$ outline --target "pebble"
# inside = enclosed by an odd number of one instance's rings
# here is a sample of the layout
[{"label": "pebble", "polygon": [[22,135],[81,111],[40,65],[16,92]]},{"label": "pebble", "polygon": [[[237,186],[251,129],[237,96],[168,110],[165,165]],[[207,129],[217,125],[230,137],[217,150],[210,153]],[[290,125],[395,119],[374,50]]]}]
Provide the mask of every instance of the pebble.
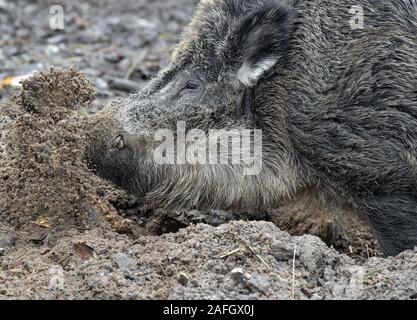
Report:
[{"label": "pebble", "polygon": [[118,62],[118,69],[125,72],[128,71],[131,65],[131,63],[129,59],[127,58],[123,58],[122,60]]},{"label": "pebble", "polygon": [[61,34],[53,36],[52,36],[47,39],[46,42],[49,44],[57,45],[58,44],[66,41],[67,39],[65,35]]},{"label": "pebble", "polygon": [[4,0],[0,0],[0,10],[4,10],[8,9],[8,3]]},{"label": "pebble", "polygon": [[182,285],[185,286],[188,284],[189,279],[188,275],[182,272],[180,272],[177,277],[178,282]]},{"label": "pebble", "polygon": [[234,281],[238,283],[245,284],[251,277],[250,275],[244,272],[242,268],[236,268],[231,271],[231,276]]},{"label": "pebble", "polygon": [[276,259],[279,261],[285,261],[292,260],[294,256],[294,247],[293,247],[289,245],[284,241],[275,240],[270,244],[271,251]]},{"label": "pebble", "polygon": [[97,89],[104,91],[108,90],[108,85],[107,81],[101,78],[97,78],[93,80],[93,83]]},{"label": "pebble", "polygon": [[113,51],[109,51],[111,52],[106,53],[104,57],[106,61],[110,62],[111,63],[116,63],[120,61],[123,57],[120,53]]},{"label": "pebble", "polygon": [[114,261],[120,269],[122,269],[126,274],[131,275],[136,268],[136,263],[130,258],[126,255],[122,253],[117,253],[113,255],[113,259]]}]

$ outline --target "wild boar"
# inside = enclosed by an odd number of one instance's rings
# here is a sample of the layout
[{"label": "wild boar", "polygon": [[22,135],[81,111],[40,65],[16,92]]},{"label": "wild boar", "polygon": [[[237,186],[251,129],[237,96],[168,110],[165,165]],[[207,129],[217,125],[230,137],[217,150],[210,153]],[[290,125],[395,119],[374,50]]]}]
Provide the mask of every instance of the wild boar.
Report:
[{"label": "wild boar", "polygon": [[[93,143],[86,157],[99,174],[156,206],[208,208],[269,208],[301,197],[316,206],[333,207],[364,214],[372,226],[384,252],[391,255],[417,246],[417,0],[372,0],[202,0],[172,57],[168,66],[143,90],[120,103],[115,113],[120,131],[109,131]],[[261,170],[253,174],[244,174],[251,162],[231,161],[207,164],[202,161],[169,163],[156,161],[155,152],[165,141],[165,156],[184,160],[180,153],[193,142],[178,143],[180,136],[193,130],[206,133],[206,143],[210,144],[218,138],[250,128],[249,143],[239,143],[246,155],[253,155],[257,144],[261,144]],[[173,132],[175,148],[168,150],[166,137],[161,139],[161,129]],[[231,152],[232,142],[226,140],[222,145]],[[209,136],[213,129],[221,130],[219,136]],[[261,130],[262,137],[256,141],[256,130]]]}]

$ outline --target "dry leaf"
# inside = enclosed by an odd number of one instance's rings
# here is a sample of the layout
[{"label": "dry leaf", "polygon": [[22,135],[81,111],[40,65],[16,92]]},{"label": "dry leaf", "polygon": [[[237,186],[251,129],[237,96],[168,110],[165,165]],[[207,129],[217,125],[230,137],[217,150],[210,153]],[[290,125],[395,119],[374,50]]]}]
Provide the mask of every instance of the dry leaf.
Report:
[{"label": "dry leaf", "polygon": [[94,255],[94,249],[84,243],[80,242],[76,243],[74,243],[73,246],[75,253],[81,260],[85,261],[93,257]]},{"label": "dry leaf", "polygon": [[50,223],[47,218],[42,217],[38,217],[37,220],[32,222],[33,223],[36,225],[37,225],[44,228],[50,228],[52,227]]},{"label": "dry leaf", "polygon": [[0,79],[0,90],[2,90],[7,87],[21,87],[21,83],[22,81],[27,79],[32,76],[33,76],[33,73],[30,73],[32,74],[28,74],[19,76],[13,76],[5,77],[4,79]]}]

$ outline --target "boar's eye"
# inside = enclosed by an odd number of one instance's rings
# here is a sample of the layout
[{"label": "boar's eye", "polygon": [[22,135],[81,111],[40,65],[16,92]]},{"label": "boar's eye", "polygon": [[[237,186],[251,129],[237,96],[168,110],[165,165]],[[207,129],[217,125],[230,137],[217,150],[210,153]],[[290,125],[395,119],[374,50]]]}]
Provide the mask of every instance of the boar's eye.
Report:
[{"label": "boar's eye", "polygon": [[200,84],[197,79],[190,79],[185,82],[180,90],[180,93],[191,92],[196,90],[199,89],[200,85]]},{"label": "boar's eye", "polygon": [[195,90],[199,88],[199,83],[195,82],[197,81],[192,80],[188,80],[185,85],[183,89],[181,90]]},{"label": "boar's eye", "polygon": [[180,97],[186,99],[192,99],[194,100],[200,98],[204,90],[203,89],[203,85],[202,81],[198,78],[192,78],[187,79],[180,85],[179,90],[177,95],[178,99]]}]

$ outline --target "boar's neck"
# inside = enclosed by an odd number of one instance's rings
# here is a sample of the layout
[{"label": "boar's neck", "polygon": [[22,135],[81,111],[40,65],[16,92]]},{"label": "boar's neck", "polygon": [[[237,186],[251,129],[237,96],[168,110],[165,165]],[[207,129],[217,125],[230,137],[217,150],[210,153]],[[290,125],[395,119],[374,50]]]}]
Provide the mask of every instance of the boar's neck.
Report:
[{"label": "boar's neck", "polygon": [[[274,140],[274,144],[280,146],[286,152],[278,152],[280,160],[289,162],[294,166],[293,170],[299,178],[298,185],[307,187],[324,178],[319,174],[327,169],[322,167],[327,162],[321,156],[330,152],[325,149],[330,147],[327,139],[331,134],[331,126],[323,125],[323,119],[329,112],[337,110],[343,97],[343,91],[349,78],[348,64],[352,64],[352,53],[345,49],[358,41],[358,33],[352,32],[348,23],[352,17],[347,7],[340,8],[331,1],[298,1],[297,6],[296,27],[291,37],[289,49],[279,61],[274,71],[259,84],[256,95],[256,107],[262,118],[267,122],[261,125],[265,133]],[[366,46],[366,32],[373,32],[371,27],[369,31],[364,31],[361,35],[364,44],[363,48],[355,49],[365,51],[372,49]],[[340,21],[347,21],[343,25]]]}]

